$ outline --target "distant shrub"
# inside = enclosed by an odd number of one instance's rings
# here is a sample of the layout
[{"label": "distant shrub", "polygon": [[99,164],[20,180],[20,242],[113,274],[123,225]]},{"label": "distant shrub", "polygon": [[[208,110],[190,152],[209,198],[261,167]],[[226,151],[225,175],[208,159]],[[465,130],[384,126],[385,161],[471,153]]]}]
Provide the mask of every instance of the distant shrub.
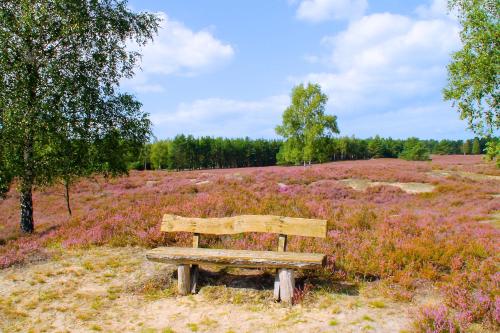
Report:
[{"label": "distant shrub", "polygon": [[143,162],[139,161],[136,161],[129,163],[128,168],[130,170],[144,170],[145,166]]},{"label": "distant shrub", "polygon": [[429,160],[429,150],[421,141],[416,138],[409,138],[405,143],[403,151],[400,153],[399,158],[412,161],[424,161]]}]

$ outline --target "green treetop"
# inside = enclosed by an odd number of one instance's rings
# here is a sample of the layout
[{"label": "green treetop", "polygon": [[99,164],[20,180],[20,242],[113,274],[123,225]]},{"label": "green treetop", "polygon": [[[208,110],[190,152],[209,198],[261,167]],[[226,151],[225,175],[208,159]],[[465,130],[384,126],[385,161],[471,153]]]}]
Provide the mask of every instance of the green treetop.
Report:
[{"label": "green treetop", "polygon": [[471,142],[470,140],[465,140],[463,144],[463,148],[462,148],[464,156],[465,155],[470,155],[472,151],[472,147]]},{"label": "green treetop", "polygon": [[336,116],[325,114],[325,108],[328,98],[321,90],[319,85],[310,83],[306,86],[301,84],[293,88],[291,96],[291,105],[284,111],[282,124],[276,127],[276,134],[284,137],[285,141],[278,155],[280,163],[291,163],[296,164],[314,161],[321,158],[324,147],[322,143],[322,139],[330,136],[335,133],[339,133]]},{"label": "green treetop", "polygon": [[478,138],[474,138],[472,146],[472,154],[479,155],[477,154],[481,154],[481,147],[480,142]]},{"label": "green treetop", "polygon": [[150,157],[153,170],[154,169],[166,169],[168,166],[169,143],[167,140],[161,140],[152,144],[151,147]]},{"label": "green treetop", "polygon": [[486,136],[493,134],[500,126],[499,88],[500,48],[499,44],[500,28],[500,2],[496,0],[449,0],[449,9],[453,12],[457,12],[462,28],[460,35],[463,44],[462,49],[453,54],[452,61],[448,66],[448,83],[443,92],[445,100],[450,100],[457,107],[461,118],[468,121],[469,128],[479,135]]},{"label": "green treetop", "polygon": [[408,138],[405,143],[403,150],[398,157],[406,160],[421,161],[425,161],[429,160],[429,151],[427,147],[419,139],[415,138]]}]

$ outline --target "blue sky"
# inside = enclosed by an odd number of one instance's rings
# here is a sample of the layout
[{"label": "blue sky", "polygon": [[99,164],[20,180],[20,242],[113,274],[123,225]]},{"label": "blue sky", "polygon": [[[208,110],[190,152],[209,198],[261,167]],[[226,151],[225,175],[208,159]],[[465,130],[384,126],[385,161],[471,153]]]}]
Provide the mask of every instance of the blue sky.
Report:
[{"label": "blue sky", "polygon": [[136,11],[152,11],[163,17],[162,26],[155,41],[141,50],[143,54],[141,69],[133,79],[123,83],[123,88],[137,96],[153,121],[155,135],[160,139],[182,134],[236,137],[275,138],[274,128],[281,120],[281,114],[289,103],[291,87],[302,82],[318,82],[329,97],[327,112],[337,115],[341,135],[353,135],[363,138],[378,134],[398,138],[413,136],[424,138],[468,138],[472,136],[449,103],[442,101],[441,91],[446,82],[446,65],[452,52],[460,47],[458,22],[446,13],[446,0],[409,1],[393,0],[173,0],[130,0],[129,5]]}]

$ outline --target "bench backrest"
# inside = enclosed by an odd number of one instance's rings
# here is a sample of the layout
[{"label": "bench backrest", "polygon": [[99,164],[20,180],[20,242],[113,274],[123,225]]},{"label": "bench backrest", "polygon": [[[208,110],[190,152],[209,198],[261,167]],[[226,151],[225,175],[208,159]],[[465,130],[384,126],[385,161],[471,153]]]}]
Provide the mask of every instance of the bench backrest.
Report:
[{"label": "bench backrest", "polygon": [[234,234],[251,232],[272,233],[283,235],[291,235],[326,238],[327,230],[327,221],[319,219],[312,219],[285,217],[268,215],[246,215],[218,218],[200,218],[184,217],[167,214],[164,215],[161,227],[161,231],[168,232],[191,232],[197,234],[211,234],[215,235]]}]

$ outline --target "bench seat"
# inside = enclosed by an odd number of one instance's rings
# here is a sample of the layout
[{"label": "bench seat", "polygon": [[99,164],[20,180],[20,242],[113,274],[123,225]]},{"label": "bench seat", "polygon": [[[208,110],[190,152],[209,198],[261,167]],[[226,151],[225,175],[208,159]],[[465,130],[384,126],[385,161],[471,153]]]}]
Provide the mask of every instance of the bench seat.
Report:
[{"label": "bench seat", "polygon": [[258,268],[264,267],[269,268],[308,269],[318,269],[325,265],[326,258],[325,254],[288,252],[262,251],[236,250],[226,249],[191,248],[178,247],[160,247],[148,251],[146,255],[147,259],[158,262],[176,264],[217,264],[225,266],[239,267]]},{"label": "bench seat", "polygon": [[[299,253],[287,251],[287,235],[310,237],[327,238],[327,220],[313,219],[268,215],[246,215],[223,217],[212,217],[208,218],[186,217],[164,214],[160,230],[164,232],[193,232],[192,247],[159,247],[145,253],[148,260],[177,265],[177,272],[178,294],[185,295],[196,293],[198,284],[199,265],[215,265],[229,267],[260,268],[276,269],[273,295],[275,300],[292,305],[295,287],[294,269],[320,269],[326,265],[326,255],[315,253]],[[279,233],[277,251],[259,251],[200,248],[201,234],[222,235],[232,235],[251,232],[266,233]]]}]

